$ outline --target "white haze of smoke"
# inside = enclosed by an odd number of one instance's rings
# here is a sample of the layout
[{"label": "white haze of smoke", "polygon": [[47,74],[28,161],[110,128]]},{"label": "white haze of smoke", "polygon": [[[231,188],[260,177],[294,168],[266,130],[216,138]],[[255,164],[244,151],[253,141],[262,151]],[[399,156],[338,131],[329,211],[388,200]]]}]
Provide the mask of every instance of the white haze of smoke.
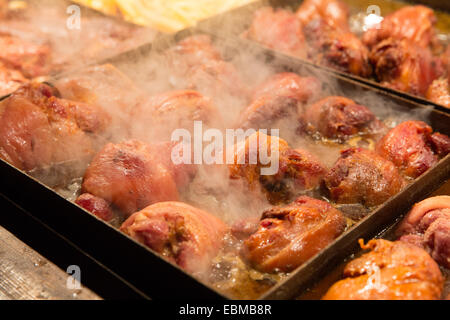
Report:
[{"label": "white haze of smoke", "polygon": [[[205,166],[201,167],[194,181],[183,196],[186,201],[217,215],[225,221],[231,223],[239,218],[259,216],[264,208],[271,206],[261,195],[255,205],[247,191],[245,183],[230,180],[227,167],[223,166]],[[176,79],[169,71],[170,62],[164,50],[151,52],[149,55],[139,56],[132,61],[124,61],[115,64],[122,72],[128,76],[139,89],[140,94],[136,95],[133,91],[126,88],[121,88],[121,83],[117,84],[121,98],[128,97],[132,106],[154,95],[175,90],[185,89],[183,79]],[[426,120],[430,111],[421,109],[413,110],[398,106],[395,102],[367,90],[347,90],[343,93],[343,89],[335,79],[325,74],[315,74],[324,84],[324,90],[319,99],[330,95],[344,95],[368,107],[381,119],[393,119],[387,123],[392,126],[402,121],[412,119]],[[278,64],[267,63],[265,57],[249,49],[228,51],[228,44],[222,41],[216,44],[227,60],[234,64],[241,74],[244,83],[249,86],[250,90],[272,75],[286,70]],[[295,118],[281,121],[275,125],[281,128],[280,137],[289,142],[292,148],[306,149],[319,158],[324,165],[331,167],[338,158],[339,152],[346,146],[336,145],[325,145],[314,141],[307,135],[299,136],[296,130],[297,122]],[[223,118],[223,128],[234,128],[240,113],[250,103],[245,98],[232,96],[225,96],[222,92],[215,96],[200,87],[199,91],[211,98],[220,111]],[[149,142],[157,142],[170,139],[170,135],[164,136],[159,135],[157,129],[148,125],[144,123],[133,123],[133,134],[126,134],[119,130],[107,138],[113,141],[120,141],[130,138],[137,138]],[[99,90],[95,86],[92,90],[100,95],[99,100],[110,112],[119,114],[123,111],[110,101],[111,89]],[[312,72],[307,72],[299,75],[310,76]],[[171,124],[161,124],[163,128]],[[100,81],[99,87],[103,86]],[[167,47],[174,44],[170,43]]]}]

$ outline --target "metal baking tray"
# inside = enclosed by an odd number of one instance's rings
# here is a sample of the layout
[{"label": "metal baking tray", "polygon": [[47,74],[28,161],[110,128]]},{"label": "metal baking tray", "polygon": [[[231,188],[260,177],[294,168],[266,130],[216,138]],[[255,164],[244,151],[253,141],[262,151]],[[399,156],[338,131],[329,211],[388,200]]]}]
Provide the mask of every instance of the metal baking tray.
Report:
[{"label": "metal baking tray", "polygon": [[[302,2],[302,0],[259,0],[255,2],[215,16],[197,23],[197,28],[204,31],[230,38],[243,38],[241,35],[247,30],[251,23],[255,11],[262,7],[269,6],[296,10]],[[445,17],[445,21],[441,23],[442,27],[446,32],[450,33],[450,2],[446,1],[432,0],[414,0],[402,1],[392,0],[379,0],[375,1],[365,0],[341,0],[349,5],[351,15],[360,12],[364,12],[370,5],[379,5],[381,9],[381,13],[385,15],[403,6],[414,4],[424,4],[434,9],[441,10],[438,14],[438,20]],[[450,109],[429,100],[424,97],[419,96],[386,87],[374,80],[365,78],[336,70],[325,66],[319,66],[320,68],[337,74],[373,87],[416,102],[420,104],[430,105],[439,110],[450,113]],[[306,59],[294,58],[307,64],[312,64],[314,63]],[[254,42],[255,41],[244,39],[242,40]]]},{"label": "metal baking tray", "polygon": [[[67,200],[31,176],[0,160],[0,171],[3,178],[0,183],[0,192],[3,196],[75,246],[93,261],[108,270],[126,286],[144,298],[175,299],[223,299],[232,298],[215,290],[210,286],[200,282],[176,266],[167,262],[159,255]],[[290,299],[296,297],[312,283],[318,280],[356,248],[356,239],[373,237],[382,230],[413,204],[441,185],[446,180],[450,178],[450,154],[401,192],[369,214],[318,254],[264,294],[258,299]],[[229,39],[212,35],[214,41],[223,44],[226,56],[232,55],[238,50],[250,51],[263,58],[279,71],[291,71],[303,75],[313,75],[329,79],[342,95],[352,98],[364,93],[377,96],[405,113],[426,113],[429,124],[437,131],[450,135],[450,115],[417,102],[405,99],[382,89],[378,89],[318,67],[263,48],[252,43],[238,39]],[[187,36],[204,32],[197,29],[188,29],[171,36],[161,36],[154,41],[151,50],[146,49],[144,56],[140,50],[122,55],[108,61],[119,66],[131,57],[149,60],[152,51],[161,51]]]}]

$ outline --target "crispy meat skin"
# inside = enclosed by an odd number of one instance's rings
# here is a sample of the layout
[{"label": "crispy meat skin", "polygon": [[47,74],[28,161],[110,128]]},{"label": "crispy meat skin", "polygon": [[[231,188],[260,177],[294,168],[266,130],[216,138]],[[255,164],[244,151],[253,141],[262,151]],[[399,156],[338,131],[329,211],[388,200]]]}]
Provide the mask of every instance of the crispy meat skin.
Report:
[{"label": "crispy meat skin", "polygon": [[195,35],[186,38],[180,41],[166,52],[169,61],[169,65],[174,75],[176,75],[182,83],[179,87],[194,90],[199,90],[206,91],[208,95],[223,95],[225,93],[234,96],[247,96],[247,89],[234,65],[224,60],[220,52],[213,44],[209,35]]},{"label": "crispy meat skin", "polygon": [[313,20],[322,19],[332,28],[347,31],[349,30],[348,20],[349,18],[349,9],[347,5],[343,2],[339,0],[304,0],[296,12],[296,16],[299,18],[303,25],[306,25]]},{"label": "crispy meat skin", "polygon": [[120,230],[159,253],[168,260],[178,265],[182,268],[189,272],[201,272],[207,270],[211,261],[218,252],[222,245],[223,236],[227,230],[226,225],[219,219],[211,214],[181,202],[160,202],[147,207],[129,217],[122,225]]},{"label": "crispy meat skin", "polygon": [[342,72],[351,73],[363,77],[370,77],[372,70],[369,61],[369,51],[359,38],[349,31],[347,31],[330,27],[325,20],[320,19],[310,21],[303,29],[304,33],[309,46],[308,53],[308,57],[314,62],[337,70]]},{"label": "crispy meat skin", "polygon": [[[271,203],[277,203],[289,200],[293,193],[303,190],[313,189],[318,186],[326,171],[325,167],[320,163],[318,159],[307,151],[296,149],[291,149],[286,141],[274,136],[268,136],[258,131],[240,143],[235,146],[234,161],[234,165],[229,165],[230,175],[231,179],[237,179],[244,178],[252,191],[261,187],[266,196]],[[261,169],[271,166],[262,164],[260,157],[261,152],[267,153],[269,159],[272,155],[272,148],[275,148],[275,144],[278,144],[278,158],[274,157],[278,164],[278,171],[272,175],[261,175]]]},{"label": "crispy meat skin", "polygon": [[447,268],[450,268],[450,196],[436,196],[424,200],[416,204],[406,216],[400,225],[396,232],[401,241],[405,241],[419,246],[425,249],[438,263]]},{"label": "crispy meat skin", "polygon": [[250,105],[241,114],[238,122],[240,128],[251,128],[256,129],[271,128],[275,121],[286,118],[297,118],[301,107],[319,95],[321,91],[321,82],[317,79],[313,77],[301,77],[294,73],[285,72],[276,74],[257,87],[253,95],[253,99]]},{"label": "crispy meat skin", "polygon": [[421,5],[415,6],[408,6],[400,9],[385,17],[378,28],[373,28],[367,31],[363,37],[363,41],[367,46],[372,47],[376,45],[380,42],[388,38],[392,38],[396,41],[405,39],[414,43],[424,48],[433,44],[436,40],[436,35],[434,27],[436,20],[433,10]]},{"label": "crispy meat skin", "polygon": [[0,53],[0,61],[10,67],[18,70],[27,77],[31,78],[47,74],[51,51],[49,47],[45,45],[37,45],[7,34],[0,34],[0,46],[2,49]]},{"label": "crispy meat skin", "polygon": [[94,139],[97,134],[101,134],[108,124],[108,117],[96,106],[61,99],[55,96],[57,94],[53,88],[45,84],[31,83],[20,88],[8,98],[0,103],[0,128],[1,132],[0,143],[0,154],[2,158],[19,168],[25,170],[29,170],[69,160],[80,160],[92,157],[96,147]]},{"label": "crispy meat skin", "polygon": [[292,203],[282,207],[275,207],[264,212],[260,221],[258,230],[245,240],[241,254],[253,267],[264,272],[291,272],[325,247],[343,232],[346,224],[343,214],[326,202],[301,195]]},{"label": "crispy meat skin", "polygon": [[88,193],[83,193],[76,199],[75,203],[93,214],[101,219],[105,221],[110,221],[113,217],[113,213],[110,207],[110,204],[105,200]]},{"label": "crispy meat skin", "polygon": [[275,49],[288,54],[302,58],[306,58],[306,44],[300,20],[292,13],[286,10],[280,9],[274,9],[270,7],[264,7],[255,12],[251,25],[245,36],[270,48]]},{"label": "crispy meat skin", "polygon": [[348,263],[344,270],[344,279],[334,284],[323,297],[324,300],[434,300],[440,298],[444,280],[438,266],[425,251],[416,246],[400,241],[391,242],[386,240],[370,240],[365,246],[360,239],[361,248],[371,251]]},{"label": "crispy meat skin", "polygon": [[333,167],[324,178],[324,186],[330,195],[331,199],[339,203],[360,203],[369,207],[381,204],[400,191],[404,185],[404,181],[393,163],[381,157],[374,152],[360,148],[350,148],[341,152],[341,156],[337,161]]},{"label": "crispy meat skin", "polygon": [[414,178],[418,177],[438,162],[439,156],[443,157],[450,152],[450,140],[447,136],[437,133],[432,134],[432,128],[422,121],[406,121],[392,129],[377,143],[376,150],[378,154],[394,163],[399,168],[401,172],[407,176]]},{"label": "crispy meat skin", "polygon": [[98,197],[102,198],[118,207],[127,216],[153,203],[162,201],[177,200],[179,196],[177,186],[181,188],[189,182],[189,178],[194,171],[190,166],[175,166],[171,161],[171,144],[158,144],[148,145],[136,140],[130,140],[116,144],[109,143],[96,155],[86,171],[82,186],[82,192],[90,193]]},{"label": "crispy meat skin", "polygon": [[367,107],[357,104],[352,100],[344,97],[332,96],[323,99],[307,107],[304,113],[300,118],[300,130],[308,133],[314,135],[318,134],[322,137],[344,141],[350,137],[359,134],[367,134],[376,133],[383,128],[383,125]]},{"label": "crispy meat skin", "polygon": [[443,73],[440,61],[433,56],[429,48],[419,46],[406,40],[397,40],[392,37],[381,42],[374,46],[370,53],[370,60],[374,67],[374,72],[377,79],[381,83],[394,89],[403,91],[418,95],[425,95],[431,83]]}]

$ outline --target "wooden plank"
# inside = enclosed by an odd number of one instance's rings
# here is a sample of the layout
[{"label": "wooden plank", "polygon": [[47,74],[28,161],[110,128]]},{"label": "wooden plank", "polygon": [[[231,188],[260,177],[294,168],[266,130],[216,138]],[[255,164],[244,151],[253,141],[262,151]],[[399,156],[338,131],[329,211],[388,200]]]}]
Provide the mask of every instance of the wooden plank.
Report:
[{"label": "wooden plank", "polygon": [[69,289],[66,284],[68,278],[68,274],[46,259],[15,237],[8,231],[0,226],[0,299],[5,300],[98,300],[102,298],[83,286],[79,289]]}]

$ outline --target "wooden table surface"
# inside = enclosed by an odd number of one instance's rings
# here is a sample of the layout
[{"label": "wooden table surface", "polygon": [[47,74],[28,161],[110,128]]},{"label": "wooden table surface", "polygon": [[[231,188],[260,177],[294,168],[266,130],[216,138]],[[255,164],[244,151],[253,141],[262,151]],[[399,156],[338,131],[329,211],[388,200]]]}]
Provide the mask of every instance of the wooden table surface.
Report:
[{"label": "wooden table surface", "polygon": [[[67,300],[72,299],[95,300],[102,298],[90,290],[84,287],[78,290],[68,289],[66,285],[68,277],[68,274],[62,270],[18,239],[8,231],[0,226],[0,299],[16,299],[39,300],[47,300],[51,299],[56,300],[62,299]],[[450,195],[450,179],[440,188],[432,195]]]},{"label": "wooden table surface", "polygon": [[101,298],[90,290],[82,286],[81,289],[68,289],[66,284],[69,275],[21,241],[4,228],[0,226],[0,300],[97,300]]}]

